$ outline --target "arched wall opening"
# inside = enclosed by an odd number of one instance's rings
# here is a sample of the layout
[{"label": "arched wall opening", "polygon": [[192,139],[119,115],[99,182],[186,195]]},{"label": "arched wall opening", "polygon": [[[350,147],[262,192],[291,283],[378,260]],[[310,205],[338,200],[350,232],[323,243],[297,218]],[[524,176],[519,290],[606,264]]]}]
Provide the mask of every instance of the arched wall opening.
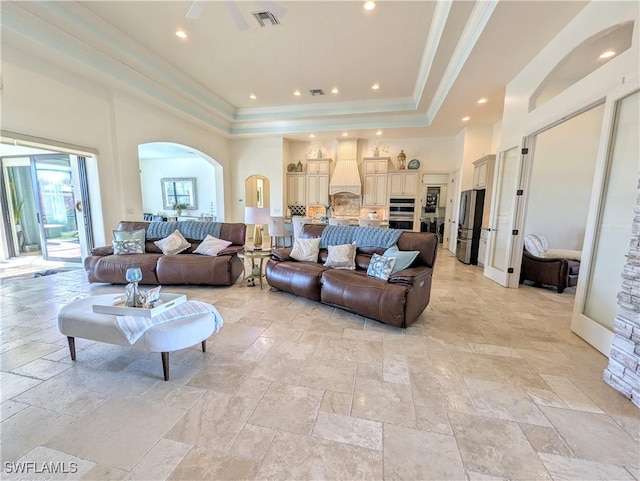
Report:
[{"label": "arched wall opening", "polygon": [[183,210],[180,215],[190,217],[215,216],[217,221],[224,221],[225,215],[223,167],[214,159],[202,152],[185,145],[168,142],[152,142],[138,145],[142,208],[143,212],[158,215],[175,215],[175,211],[167,208],[163,195],[163,179],[172,179],[191,178],[195,179],[195,207],[189,210]]}]

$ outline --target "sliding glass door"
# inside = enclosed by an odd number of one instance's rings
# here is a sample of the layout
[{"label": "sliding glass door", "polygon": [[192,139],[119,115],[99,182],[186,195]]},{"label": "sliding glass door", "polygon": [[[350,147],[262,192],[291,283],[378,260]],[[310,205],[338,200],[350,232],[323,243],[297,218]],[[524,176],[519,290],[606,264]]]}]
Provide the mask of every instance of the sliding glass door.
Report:
[{"label": "sliding glass door", "polygon": [[70,156],[66,154],[52,154],[31,156],[31,169],[35,191],[35,201],[38,208],[37,217],[42,243],[42,255],[45,260],[56,260],[68,262],[81,262],[81,253],[75,207],[76,203],[73,190],[73,181],[70,162]]}]

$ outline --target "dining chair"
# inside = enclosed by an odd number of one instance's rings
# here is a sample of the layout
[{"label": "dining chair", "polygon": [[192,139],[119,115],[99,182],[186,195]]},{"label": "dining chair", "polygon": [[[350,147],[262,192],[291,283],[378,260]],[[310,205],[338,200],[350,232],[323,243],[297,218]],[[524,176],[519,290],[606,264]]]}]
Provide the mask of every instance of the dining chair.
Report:
[{"label": "dining chair", "polygon": [[294,234],[294,239],[298,238],[301,234],[303,225],[308,223],[312,223],[312,219],[309,217],[305,217],[293,216],[292,219],[293,224],[294,228],[293,230]]},{"label": "dining chair", "polygon": [[377,219],[359,219],[358,222],[359,222],[359,226],[364,227],[380,227],[381,221]]},{"label": "dining chair", "polygon": [[282,239],[282,243],[283,247],[287,247],[287,238],[291,238],[291,245],[293,242],[293,237],[292,233],[286,230],[284,221],[284,217],[271,217],[268,226],[268,231],[271,241],[271,248],[278,248],[279,239]]}]

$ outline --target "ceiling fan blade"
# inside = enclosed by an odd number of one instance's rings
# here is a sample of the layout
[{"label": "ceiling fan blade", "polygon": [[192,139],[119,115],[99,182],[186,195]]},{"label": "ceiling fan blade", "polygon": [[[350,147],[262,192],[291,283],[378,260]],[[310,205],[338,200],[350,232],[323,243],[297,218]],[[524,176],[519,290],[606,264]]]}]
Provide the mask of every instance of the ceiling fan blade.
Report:
[{"label": "ceiling fan blade", "polygon": [[203,0],[194,0],[192,4],[187,12],[185,16],[187,19],[196,20],[200,17],[205,8],[206,4]]},{"label": "ceiling fan blade", "polygon": [[229,9],[233,18],[234,22],[239,30],[245,30],[249,28],[249,25],[243,16],[235,1],[226,1],[225,3]]}]

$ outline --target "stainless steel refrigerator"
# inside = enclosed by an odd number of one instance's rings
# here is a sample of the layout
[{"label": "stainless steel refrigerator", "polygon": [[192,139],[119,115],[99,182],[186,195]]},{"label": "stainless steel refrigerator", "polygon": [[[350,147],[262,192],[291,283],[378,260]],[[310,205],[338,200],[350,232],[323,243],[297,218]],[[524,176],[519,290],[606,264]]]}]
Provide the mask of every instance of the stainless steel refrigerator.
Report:
[{"label": "stainless steel refrigerator", "polygon": [[478,252],[481,230],[483,210],[484,204],[485,190],[469,190],[461,192],[460,209],[458,223],[458,229],[456,255],[459,260],[464,263],[476,265],[478,262]]}]

